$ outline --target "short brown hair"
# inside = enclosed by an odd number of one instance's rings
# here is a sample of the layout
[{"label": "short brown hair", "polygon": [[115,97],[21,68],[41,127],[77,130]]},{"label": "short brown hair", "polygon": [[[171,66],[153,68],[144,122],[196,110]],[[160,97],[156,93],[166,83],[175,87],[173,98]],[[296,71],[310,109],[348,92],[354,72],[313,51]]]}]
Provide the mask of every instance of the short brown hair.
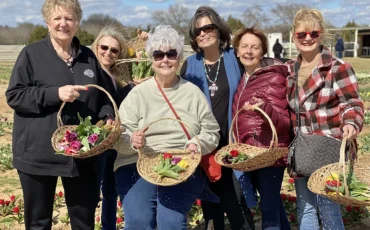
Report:
[{"label": "short brown hair", "polygon": [[213,24],[217,27],[217,29],[219,36],[219,42],[220,40],[219,47],[223,50],[229,49],[230,45],[231,35],[232,33],[226,22],[223,20],[215,10],[208,6],[200,6],[196,11],[189,24],[189,38],[192,49],[196,52],[200,52],[201,50],[198,45],[196,39],[196,31],[195,33],[197,23],[200,18],[208,17],[212,23]]},{"label": "short brown hair", "polygon": [[75,20],[76,20],[79,24],[82,18],[82,11],[81,6],[78,0],[45,0],[41,10],[43,17],[44,21],[47,22],[49,21],[52,13],[56,8],[56,7],[60,7],[66,10],[69,10],[71,14],[72,13]]},{"label": "short brown hair", "polygon": [[268,51],[268,40],[264,32],[254,27],[250,27],[252,28],[243,28],[237,31],[232,41],[232,45],[236,51],[237,51],[240,44],[240,41],[245,34],[251,34],[259,38],[261,42],[261,46],[263,54],[261,55],[264,56]]}]

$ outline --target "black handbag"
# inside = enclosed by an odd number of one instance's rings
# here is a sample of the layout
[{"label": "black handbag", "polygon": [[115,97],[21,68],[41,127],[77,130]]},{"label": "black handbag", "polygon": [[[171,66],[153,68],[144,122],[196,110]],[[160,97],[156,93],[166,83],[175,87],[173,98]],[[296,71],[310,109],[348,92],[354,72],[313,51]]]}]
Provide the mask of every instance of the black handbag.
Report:
[{"label": "black handbag", "polygon": [[333,163],[339,162],[340,150],[341,145],[341,141],[325,136],[313,134],[306,134],[301,131],[301,125],[299,113],[298,90],[298,75],[299,65],[296,61],[295,68],[295,110],[297,122],[296,134],[294,138],[289,147],[288,160],[288,164],[287,168],[290,176],[295,176],[300,175],[305,176],[309,176],[316,170],[326,165]]}]

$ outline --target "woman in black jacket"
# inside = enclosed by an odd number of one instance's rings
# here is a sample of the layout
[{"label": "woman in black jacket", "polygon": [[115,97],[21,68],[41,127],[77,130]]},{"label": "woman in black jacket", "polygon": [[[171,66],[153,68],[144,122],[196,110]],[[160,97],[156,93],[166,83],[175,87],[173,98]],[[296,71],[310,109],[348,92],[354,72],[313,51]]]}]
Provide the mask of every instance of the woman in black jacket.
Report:
[{"label": "woman in black jacket", "polygon": [[[58,177],[60,176],[64,187],[66,203],[71,221],[71,229],[80,229],[93,230],[95,209],[99,198],[96,168],[96,156],[82,160],[55,154],[51,144],[52,133],[57,129],[57,114],[62,102],[68,102],[63,109],[61,118],[64,124],[73,125],[79,124],[78,113],[83,117],[91,116],[93,125],[99,120],[113,115],[110,103],[106,95],[95,88],[86,89],[83,85],[92,84],[107,87],[106,77],[102,76],[103,72],[93,52],[86,47],[81,45],[75,35],[82,17],[82,11],[78,0],[66,0],[62,2],[51,0],[46,0],[42,8],[43,17],[49,31],[49,36],[38,42],[26,46],[19,55],[13,70],[8,88],[6,92],[7,102],[14,110],[13,147],[13,165],[18,171],[24,198],[24,216],[26,229],[51,229],[54,197]],[[110,118],[106,123],[111,123]]]}]

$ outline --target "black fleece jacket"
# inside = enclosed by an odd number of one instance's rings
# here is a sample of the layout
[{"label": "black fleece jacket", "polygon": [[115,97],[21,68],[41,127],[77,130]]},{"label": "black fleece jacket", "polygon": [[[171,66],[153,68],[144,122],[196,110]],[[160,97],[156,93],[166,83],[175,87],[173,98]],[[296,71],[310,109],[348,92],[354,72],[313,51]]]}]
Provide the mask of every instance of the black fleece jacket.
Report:
[{"label": "black fleece jacket", "polygon": [[[105,74],[92,51],[88,48],[79,44],[79,40],[74,36],[72,46],[77,54],[73,61],[71,69],[57,54],[49,37],[40,41],[26,46],[20,53],[14,66],[6,94],[7,102],[14,111],[14,121],[12,147],[13,151],[13,166],[18,170],[29,174],[72,177],[81,175],[79,168],[91,167],[95,166],[96,157],[85,159],[77,159],[55,154],[51,144],[51,136],[57,128],[57,114],[63,102],[59,99],[58,88],[67,85],[77,85],[94,84],[109,89]],[[107,115],[113,115],[112,105],[105,93],[95,88],[90,88],[86,91],[80,91],[80,97],[72,103],[66,103],[62,111],[62,121],[64,125],[72,125],[79,124],[77,112],[83,117],[91,116],[93,123]]]}]

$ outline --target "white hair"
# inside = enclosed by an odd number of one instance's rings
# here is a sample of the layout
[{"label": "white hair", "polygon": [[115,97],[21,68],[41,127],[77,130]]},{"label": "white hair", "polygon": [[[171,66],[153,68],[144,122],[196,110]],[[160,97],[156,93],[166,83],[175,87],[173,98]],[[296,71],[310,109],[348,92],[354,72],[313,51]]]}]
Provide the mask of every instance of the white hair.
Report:
[{"label": "white hair", "polygon": [[146,44],[146,52],[149,58],[152,59],[153,57],[153,52],[156,50],[160,50],[161,48],[176,49],[176,50],[178,54],[178,58],[182,59],[183,55],[184,47],[184,36],[178,34],[178,33],[172,26],[168,25],[160,25],[155,28],[155,29],[154,33],[149,34],[149,36],[148,40]]}]

